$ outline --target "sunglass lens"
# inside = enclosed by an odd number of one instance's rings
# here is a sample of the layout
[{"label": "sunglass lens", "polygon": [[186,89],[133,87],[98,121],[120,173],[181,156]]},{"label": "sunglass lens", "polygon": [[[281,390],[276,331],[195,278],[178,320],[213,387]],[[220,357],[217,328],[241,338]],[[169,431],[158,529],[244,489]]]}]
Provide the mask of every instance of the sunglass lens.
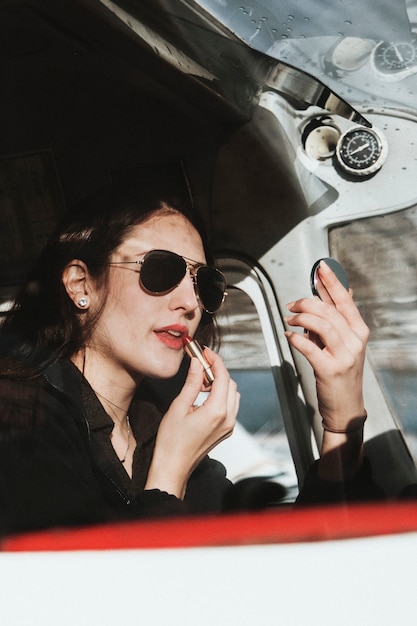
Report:
[{"label": "sunglass lens", "polygon": [[200,298],[205,310],[210,313],[213,313],[219,309],[223,301],[226,287],[226,281],[224,275],[219,271],[213,268],[206,266],[198,268],[197,275],[197,285]]},{"label": "sunglass lens", "polygon": [[140,271],[140,281],[144,288],[151,293],[163,293],[169,291],[180,283],[186,272],[186,264],[183,258],[169,251],[157,250],[153,250],[146,255]]}]

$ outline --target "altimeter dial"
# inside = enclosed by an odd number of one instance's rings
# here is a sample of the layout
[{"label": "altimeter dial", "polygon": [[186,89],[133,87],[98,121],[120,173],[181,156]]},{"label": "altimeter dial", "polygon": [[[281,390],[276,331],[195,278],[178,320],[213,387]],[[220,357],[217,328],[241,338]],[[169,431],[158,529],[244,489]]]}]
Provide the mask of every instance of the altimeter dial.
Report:
[{"label": "altimeter dial", "polygon": [[371,175],[377,172],[382,166],[386,159],[388,149],[386,141],[382,134],[374,129],[371,129],[360,126],[356,126],[348,130],[341,135],[336,147],[336,156],[339,166],[346,172],[353,175],[362,177]]},{"label": "altimeter dial", "polygon": [[417,36],[414,34],[409,40],[398,42],[380,42],[374,49],[372,57],[373,65],[377,76],[382,79],[388,81],[394,81],[401,80],[417,72]]}]

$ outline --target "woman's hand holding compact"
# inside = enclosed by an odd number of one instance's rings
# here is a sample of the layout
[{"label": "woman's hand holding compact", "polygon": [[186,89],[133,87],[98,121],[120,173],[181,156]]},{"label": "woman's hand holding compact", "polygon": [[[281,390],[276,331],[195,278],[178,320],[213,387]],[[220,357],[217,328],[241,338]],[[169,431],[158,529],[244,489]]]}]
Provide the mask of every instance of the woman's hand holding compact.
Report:
[{"label": "woman's hand holding compact", "polygon": [[[319,277],[333,303],[325,302],[316,297],[302,299],[287,305],[293,315],[286,318],[288,324],[306,329],[307,333],[302,334],[293,332],[286,332],[290,345],[304,355],[313,368],[315,375],[319,410],[323,420],[324,434],[322,456],[332,448],[341,445],[341,437],[344,441],[350,436],[362,443],[362,427],[366,418],[363,396],[363,372],[366,347],[369,335],[369,331],[352,299],[351,293],[344,288],[329,267],[322,261],[319,270]],[[342,474],[347,470],[340,467]],[[319,341],[312,340],[315,336]],[[332,467],[333,480],[335,475]],[[356,469],[357,463],[352,465]]]}]

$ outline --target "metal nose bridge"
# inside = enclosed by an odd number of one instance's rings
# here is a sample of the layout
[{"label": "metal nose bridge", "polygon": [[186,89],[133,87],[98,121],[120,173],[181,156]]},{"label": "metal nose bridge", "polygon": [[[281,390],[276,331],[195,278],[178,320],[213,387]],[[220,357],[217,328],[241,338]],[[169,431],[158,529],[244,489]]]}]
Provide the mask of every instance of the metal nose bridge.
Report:
[{"label": "metal nose bridge", "polygon": [[200,293],[198,288],[197,279],[197,272],[201,264],[196,267],[191,264],[187,262],[187,260],[182,257],[184,259],[186,266],[186,270],[184,275],[181,280],[175,287],[179,287],[183,282],[185,278],[189,276],[193,287],[194,295],[196,304],[198,308],[202,306],[201,302]]},{"label": "metal nose bridge", "polygon": [[182,281],[188,274],[193,284],[194,292],[195,296],[198,303],[200,302],[200,296],[198,288],[197,279],[197,272],[200,266],[202,265],[197,265],[197,267],[190,263],[183,257],[186,264],[186,273],[183,278]]},{"label": "metal nose bridge", "polygon": [[196,267],[191,264],[187,262],[186,263],[186,268],[194,284],[196,284],[197,280],[197,272],[199,268],[200,267]]},{"label": "metal nose bridge", "polygon": [[201,302],[200,301],[200,296],[197,282],[196,269],[187,265],[187,270],[186,275],[188,274],[192,282],[194,293],[197,303]]},{"label": "metal nose bridge", "polygon": [[197,285],[197,273],[199,269],[204,265],[195,261],[191,262],[192,260],[185,257],[181,257],[184,259],[186,265],[186,269],[190,276],[195,286]]}]

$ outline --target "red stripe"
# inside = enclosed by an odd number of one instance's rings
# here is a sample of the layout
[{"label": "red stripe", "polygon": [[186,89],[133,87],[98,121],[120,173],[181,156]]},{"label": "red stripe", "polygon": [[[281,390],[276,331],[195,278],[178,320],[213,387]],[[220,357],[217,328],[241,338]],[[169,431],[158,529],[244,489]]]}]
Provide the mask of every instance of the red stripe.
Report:
[{"label": "red stripe", "polygon": [[298,510],[273,511],[250,514],[243,514],[122,523],[72,529],[57,529],[6,537],[1,543],[1,551],[50,551],[172,548],[283,543],[330,540],[410,532],[417,532],[417,504],[403,503],[336,507],[317,507]]}]

